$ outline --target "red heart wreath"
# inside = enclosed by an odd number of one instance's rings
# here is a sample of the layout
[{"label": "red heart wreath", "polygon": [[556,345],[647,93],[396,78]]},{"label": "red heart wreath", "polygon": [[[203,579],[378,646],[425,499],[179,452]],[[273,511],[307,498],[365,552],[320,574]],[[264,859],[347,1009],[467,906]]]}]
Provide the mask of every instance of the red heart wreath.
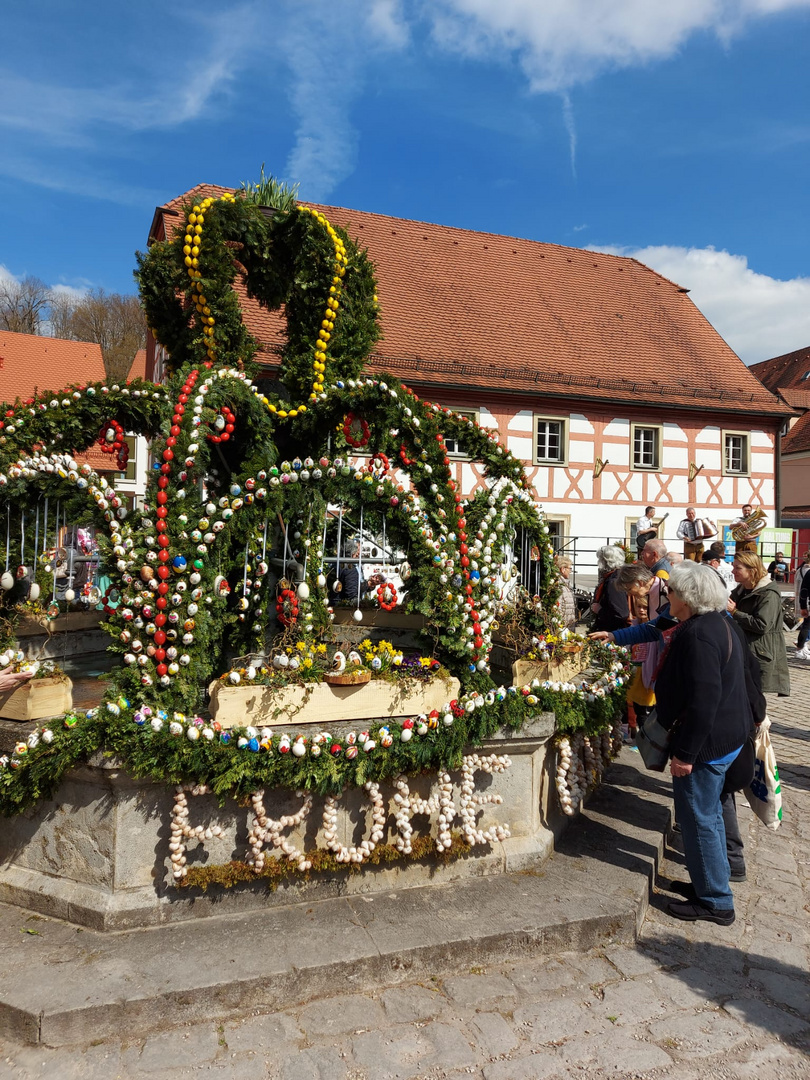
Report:
[{"label": "red heart wreath", "polygon": [[384,583],[377,587],[376,593],[377,599],[380,607],[387,611],[393,611],[398,602],[398,596],[397,591],[393,584],[389,583]]},{"label": "red heart wreath", "polygon": [[228,406],[223,406],[220,410],[220,414],[214,422],[215,432],[208,435],[209,442],[220,443],[229,441],[235,429],[236,415]]},{"label": "red heart wreath", "polygon": [[125,440],[124,428],[115,419],[104,422],[99,432],[97,443],[103,453],[116,455],[116,463],[120,471],[125,471],[129,456],[129,447]]},{"label": "red heart wreath", "polygon": [[281,625],[287,627],[296,622],[299,610],[299,603],[297,595],[295,591],[286,587],[279,594],[276,603],[276,607],[277,619]]},{"label": "red heart wreath", "polygon": [[357,416],[351,412],[346,415],[343,425],[343,431],[344,437],[347,443],[354,448],[361,448],[368,444],[370,437],[370,428],[367,422],[361,417]]}]

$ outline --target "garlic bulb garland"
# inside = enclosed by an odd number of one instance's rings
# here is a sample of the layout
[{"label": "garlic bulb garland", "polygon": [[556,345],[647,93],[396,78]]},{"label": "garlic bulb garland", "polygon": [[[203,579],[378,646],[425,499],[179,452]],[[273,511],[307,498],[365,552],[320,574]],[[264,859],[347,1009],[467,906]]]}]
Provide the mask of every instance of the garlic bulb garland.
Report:
[{"label": "garlic bulb garland", "polygon": [[599,735],[589,737],[579,734],[559,738],[556,772],[556,785],[562,811],[569,816],[573,816],[581,805],[587,792],[598,786],[610,761],[617,755],[622,746],[621,723],[616,721],[612,729],[607,729]]},{"label": "garlic bulb garland", "polygon": [[169,849],[174,880],[179,880],[187,875],[186,849],[188,840],[195,839],[200,843],[204,840],[222,836],[223,831],[220,825],[204,826],[190,826],[188,822],[189,816],[187,792],[195,796],[209,793],[208,785],[195,785],[188,784],[176,786],[170,833]]},{"label": "garlic bulb garland", "polygon": [[[456,818],[460,819],[464,838],[471,846],[496,843],[510,836],[509,825],[495,824],[485,830],[478,827],[476,818],[482,807],[502,804],[502,797],[496,793],[476,791],[475,772],[500,773],[511,767],[509,756],[493,754],[485,757],[475,754],[462,758],[459,806],[454,801],[454,786],[448,771],[440,770],[436,776],[438,787],[426,800],[411,793],[404,773],[394,780],[394,843],[403,856],[413,852],[413,826],[410,822],[414,815],[437,816],[436,848],[440,852],[452,848],[451,824]],[[311,855],[300,850],[284,832],[297,829],[309,818],[313,804],[313,795],[298,790],[296,797],[303,800],[297,812],[273,819],[267,813],[264,788],[250,795],[253,818],[248,833],[249,854],[246,861],[258,875],[266,866],[267,846],[276,848],[303,873],[312,868]],[[357,844],[345,845],[339,838],[339,799],[331,794],[324,799],[321,833],[326,849],[334,852],[337,862],[360,864],[367,860],[385,835],[389,812],[388,800],[381,794],[379,782],[369,781],[364,784],[371,810],[371,832]],[[187,843],[192,840],[199,842],[224,835],[221,825],[190,826],[188,796],[209,794],[208,785],[183,784],[175,788],[169,847],[173,879],[180,881],[187,876]]]},{"label": "garlic bulb garland", "polygon": [[280,849],[290,862],[297,862],[298,870],[305,871],[311,868],[311,862],[288,840],[281,835],[284,829],[296,828],[308,817],[311,810],[313,799],[311,794],[298,791],[295,796],[304,800],[302,806],[295,814],[282,816],[276,820],[268,818],[264,803],[265,791],[261,789],[250,796],[255,817],[247,838],[251,848],[251,855],[247,860],[257,873],[263,869],[266,857],[264,848],[269,839],[273,846]]}]

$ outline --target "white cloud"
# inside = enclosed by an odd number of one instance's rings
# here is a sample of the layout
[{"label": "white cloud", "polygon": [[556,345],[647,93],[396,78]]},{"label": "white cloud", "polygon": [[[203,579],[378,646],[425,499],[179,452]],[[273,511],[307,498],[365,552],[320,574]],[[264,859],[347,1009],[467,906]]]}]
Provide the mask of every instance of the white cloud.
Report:
[{"label": "white cloud", "polygon": [[252,46],[256,43],[256,9],[248,3],[206,19],[197,15],[197,27],[202,44],[193,39],[189,41],[190,58],[168,65],[158,56],[128,79],[124,66],[118,79],[97,87],[90,77],[86,85],[67,85],[13,73],[6,57],[6,72],[0,72],[0,127],[26,134],[44,136],[50,144],[78,148],[93,146],[99,129],[108,128],[135,131],[171,128],[200,117],[210,106],[213,98],[227,89],[238,70],[253,58]]},{"label": "white cloud", "polygon": [[746,257],[711,248],[687,248],[671,246],[651,246],[639,249],[596,247],[591,249],[634,257],[669,279],[690,290],[690,297],[717,330],[747,365],[807,346],[810,342],[810,277],[779,280],[750,269]]},{"label": "white cloud", "polygon": [[674,55],[694,32],[713,32],[725,42],[744,29],[752,20],[790,10],[810,6],[810,0],[681,0],[677,3],[657,3],[646,0],[520,0],[433,0],[430,10],[434,36],[442,47],[474,57],[516,55],[534,91],[559,91],[590,80],[605,70],[642,65]]},{"label": "white cloud", "polygon": [[309,4],[305,22],[299,15],[287,20],[281,34],[279,55],[289,68],[292,77],[289,94],[298,122],[295,145],[288,158],[286,172],[288,181],[300,183],[302,198],[324,200],[338,184],[353,172],[357,153],[357,136],[350,119],[351,105],[362,93],[368,53],[405,48],[409,35],[398,0],[377,0],[369,5],[365,0],[344,0],[337,18],[334,3],[316,0]]}]

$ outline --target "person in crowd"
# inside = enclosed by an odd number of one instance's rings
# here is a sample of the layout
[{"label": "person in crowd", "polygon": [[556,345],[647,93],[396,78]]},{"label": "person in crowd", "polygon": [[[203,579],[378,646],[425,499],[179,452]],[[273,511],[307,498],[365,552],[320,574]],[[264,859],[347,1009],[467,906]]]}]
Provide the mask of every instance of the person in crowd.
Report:
[{"label": "person in crowd", "polygon": [[681,562],[684,561],[684,555],[679,552],[675,552],[667,551],[666,557],[672,567]]},{"label": "person in crowd", "polygon": [[[663,650],[677,623],[667,601],[650,621],[607,633],[595,633],[588,636],[598,640],[606,640],[635,651],[642,646],[647,646],[641,669],[643,682],[654,694],[656,675]],[[727,773],[720,799],[726,840],[726,850],[731,881],[740,882],[747,880],[744,847],[736,810],[735,791],[747,785],[753,772],[753,741],[748,762],[736,759],[731,772]],[[746,688],[752,712],[752,726],[748,732],[752,737],[755,733],[754,724],[760,724],[766,713],[765,698],[761,691],[761,675],[759,665],[749,649],[742,633],[728,612],[724,613],[745,651],[745,670]],[[683,854],[680,824],[676,822],[671,846]],[[640,725],[650,711],[638,711],[638,706],[633,706]],[[674,891],[681,891],[683,887],[680,883],[673,883]],[[691,886],[686,886],[687,898],[692,899]],[[745,776],[746,763],[751,771]]]},{"label": "person in crowd", "polygon": [[[664,582],[641,563],[622,566],[616,573],[616,588],[628,594],[631,616],[631,626],[637,626],[655,621],[668,607]],[[627,690],[629,735],[633,735],[636,728],[643,723],[655,704],[654,677],[657,666],[658,650],[651,641],[632,645],[632,659],[637,666]],[[620,637],[623,630],[617,630]],[[596,639],[603,635],[595,634]]]},{"label": "person in crowd", "polygon": [[701,562],[705,565],[710,565],[721,578],[729,594],[736,585],[731,566],[727,563],[723,557],[719,556],[716,550],[713,550],[714,546],[703,553]]},{"label": "person in crowd", "polygon": [[0,694],[5,694],[14,691],[31,679],[33,676],[33,671],[13,672],[10,666],[0,670]]},{"label": "person in crowd", "polygon": [[657,539],[658,533],[658,529],[654,522],[655,506],[647,506],[642,516],[637,521],[636,543],[639,558],[647,541]]},{"label": "person in crowd", "polygon": [[345,557],[353,561],[349,562],[342,567],[333,588],[336,599],[346,601],[355,601],[364,599],[366,595],[385,582],[383,574],[374,574],[367,578],[362,572],[359,560],[361,555],[361,545],[359,540],[352,540],[345,547]]},{"label": "person in crowd", "polygon": [[593,629],[599,631],[609,631],[628,625],[630,620],[629,604],[627,594],[616,588],[615,577],[616,571],[625,564],[625,557],[622,549],[613,545],[605,545],[597,550],[597,560],[600,578],[591,608],[595,615]]},{"label": "person in crowd", "polygon": [[560,619],[566,627],[571,628],[576,624],[578,613],[576,601],[570,585],[570,577],[573,564],[571,559],[565,555],[557,555],[554,560],[559,574],[560,594],[557,604],[557,611]]},{"label": "person in crowd", "polygon": [[672,570],[672,565],[667,556],[667,544],[662,540],[647,541],[641,555],[641,560],[644,564],[653,574],[666,580]]},{"label": "person in crowd", "polygon": [[[756,536],[745,540],[739,540],[735,542],[735,554],[744,551],[748,551],[756,553],[758,545],[758,538]],[[731,522],[731,528],[746,523],[754,514],[754,509],[753,504],[746,504],[741,507],[741,515]]]},{"label": "person in crowd", "polygon": [[778,584],[789,582],[789,565],[782,551],[777,551],[774,559],[768,566],[767,571],[773,581]]},{"label": "person in crowd", "polygon": [[744,645],[723,614],[727,602],[726,589],[712,568],[686,561],[675,568],[667,585],[671,614],[680,624],[672,631],[655,683],[658,720],[670,733],[670,762],[676,815],[681,829],[686,863],[692,886],[683,900],[670,902],[665,910],[673,917],[687,921],[710,921],[726,927],[734,922],[735,916],[721,800],[726,773],[747,740],[753,720],[746,686]]},{"label": "person in crowd", "polygon": [[684,542],[683,559],[699,562],[704,552],[703,535],[701,528],[701,523],[698,522],[696,508],[688,507],[685,512],[686,516],[680,523],[676,531],[676,537]]},{"label": "person in crowd", "polygon": [[797,616],[801,616],[802,620],[798,633],[798,638],[796,642],[796,659],[810,659],[810,650],[807,646],[810,638],[810,549],[804,553],[801,565],[796,570],[794,580],[794,610]]},{"label": "person in crowd", "polygon": [[753,551],[735,552],[733,572],[737,585],[728,599],[728,610],[742,631],[749,646],[759,663],[762,677],[761,686],[763,693],[774,693],[780,696],[790,696],[790,679],[783,630],[782,597],[778,586],[772,582],[761,559]]}]

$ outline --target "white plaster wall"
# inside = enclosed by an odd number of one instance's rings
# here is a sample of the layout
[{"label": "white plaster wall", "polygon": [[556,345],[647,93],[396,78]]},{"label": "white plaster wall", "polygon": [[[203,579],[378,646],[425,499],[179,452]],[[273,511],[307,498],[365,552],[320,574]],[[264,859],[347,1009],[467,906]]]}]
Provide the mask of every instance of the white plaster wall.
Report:
[{"label": "white plaster wall", "polygon": [[664,441],[687,441],[687,435],[679,425],[667,421],[663,426],[663,433]]},{"label": "white plaster wall", "polygon": [[751,471],[754,473],[767,473],[773,470],[773,454],[752,452],[751,455]]},{"label": "white plaster wall", "polygon": [[[688,478],[685,476],[674,477],[668,488],[668,490],[672,501],[676,507],[681,506],[685,507],[690,504],[689,499],[689,489]],[[659,509],[664,505],[659,501],[652,499],[653,504],[657,505]],[[673,510],[673,517],[675,512]]]},{"label": "white plaster wall", "polygon": [[689,462],[688,447],[677,447],[669,446],[665,444],[662,449],[662,472],[666,473],[671,470],[678,469],[688,469]]},{"label": "white plaster wall", "polygon": [[626,440],[629,440],[630,421],[627,419],[615,419],[605,426],[604,431],[605,437],[613,437]]},{"label": "white plaster wall", "polygon": [[695,464],[699,466],[703,465],[706,470],[712,472],[720,472],[722,465],[722,457],[720,449],[714,450],[696,448],[695,457]]},{"label": "white plaster wall", "polygon": [[707,426],[700,430],[696,435],[696,441],[700,442],[708,443],[719,448],[721,429],[717,426]]},{"label": "white plaster wall", "polygon": [[569,441],[569,461],[573,463],[586,463],[592,467],[595,457],[593,441],[588,441],[570,438]]},{"label": "white plaster wall", "polygon": [[499,426],[496,416],[484,407],[479,408],[479,425],[497,430]]},{"label": "white plaster wall", "polygon": [[532,412],[528,410],[522,410],[514,415],[509,422],[509,429],[515,431],[523,431],[532,434],[534,421]]},{"label": "white plaster wall", "polygon": [[583,414],[571,414],[569,429],[571,434],[581,434],[594,435],[594,428],[591,422]]},{"label": "white plaster wall", "polygon": [[[612,472],[604,471],[601,476],[602,485],[601,489],[603,501],[612,501],[621,489],[616,477]],[[631,503],[641,502],[644,498],[644,478],[642,473],[632,473],[626,485],[626,489],[630,494]],[[623,491],[620,497],[621,501],[618,505],[627,506],[627,496]],[[627,474],[622,472],[621,476],[623,481]]]},{"label": "white plaster wall", "polygon": [[533,455],[533,442],[531,437],[516,436],[511,434],[507,436],[506,442],[509,451],[524,462],[531,462]]},{"label": "white plaster wall", "polygon": [[770,433],[762,431],[755,430],[751,432],[750,440],[752,448],[756,447],[768,449],[772,449],[774,444],[774,437]]}]

